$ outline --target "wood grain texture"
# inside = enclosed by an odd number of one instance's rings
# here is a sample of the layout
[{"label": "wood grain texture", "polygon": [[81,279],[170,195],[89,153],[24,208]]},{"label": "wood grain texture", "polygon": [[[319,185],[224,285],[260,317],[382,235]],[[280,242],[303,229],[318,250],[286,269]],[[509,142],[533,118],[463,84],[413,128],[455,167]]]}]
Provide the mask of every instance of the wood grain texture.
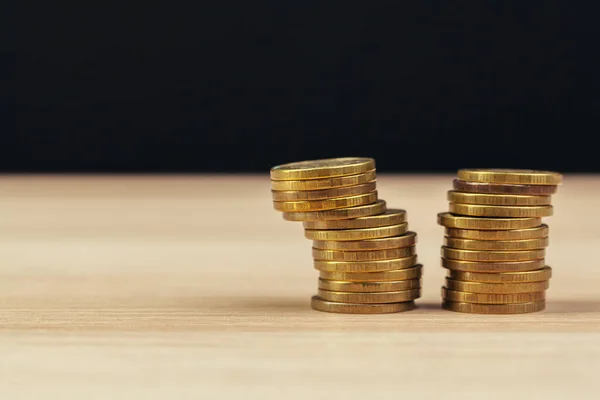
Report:
[{"label": "wood grain texture", "polygon": [[436,224],[436,213],[447,209],[446,191],[451,188],[452,176],[379,176],[378,193],[390,206],[407,209],[410,229],[418,233],[417,252],[425,268],[423,298],[418,301],[419,309],[407,313],[373,316],[337,315],[310,310],[310,298],[317,290],[317,272],[312,268],[310,242],[303,238],[302,224],[285,221],[271,206],[269,176],[95,177],[1,177],[0,186],[0,399],[104,399],[323,398],[327,397],[360,398],[369,397],[527,399],[594,398],[600,388],[600,265],[597,254],[600,248],[600,176],[568,176],[553,199],[556,215],[545,220],[551,228],[547,259],[554,272],[545,313],[511,316],[484,316],[459,314],[440,310],[440,289],[445,275],[438,258],[444,229]]}]

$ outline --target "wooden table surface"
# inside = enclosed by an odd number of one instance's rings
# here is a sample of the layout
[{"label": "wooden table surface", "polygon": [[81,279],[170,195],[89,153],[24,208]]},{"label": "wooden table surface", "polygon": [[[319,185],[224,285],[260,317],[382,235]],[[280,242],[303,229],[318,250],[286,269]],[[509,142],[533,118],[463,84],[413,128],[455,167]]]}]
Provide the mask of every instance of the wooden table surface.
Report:
[{"label": "wooden table surface", "polygon": [[379,176],[379,195],[393,207],[407,209],[411,229],[419,234],[418,253],[425,266],[424,293],[418,311],[376,316],[326,314],[309,309],[309,299],[316,292],[317,273],[312,267],[309,241],[304,239],[301,224],[284,221],[271,205],[269,179],[265,176],[24,177],[4,176],[0,180],[0,399],[163,399],[388,398],[535,399],[594,398],[600,388],[600,199],[600,176],[567,176],[554,200],[555,216],[545,219],[551,229],[547,261],[554,269],[546,312],[512,316],[479,316],[441,311],[439,290],[445,274],[438,261],[443,229],[436,224],[436,213],[447,210],[446,191],[450,188],[452,176]]}]

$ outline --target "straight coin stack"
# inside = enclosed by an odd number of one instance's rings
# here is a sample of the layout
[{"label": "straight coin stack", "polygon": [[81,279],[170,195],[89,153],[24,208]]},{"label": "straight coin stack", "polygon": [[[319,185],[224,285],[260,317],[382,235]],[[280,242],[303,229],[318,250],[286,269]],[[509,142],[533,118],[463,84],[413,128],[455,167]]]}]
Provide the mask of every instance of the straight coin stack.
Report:
[{"label": "straight coin stack", "polygon": [[552,215],[551,195],[556,193],[558,184],[562,183],[562,174],[546,171],[491,169],[464,169],[458,171],[458,178],[453,181],[454,190],[448,191],[449,213],[438,213],[438,223],[445,227],[444,245],[442,249],[442,266],[447,269],[446,286],[442,288],[443,308],[452,311],[487,314],[514,314],[540,311],[545,308],[546,291],[552,271],[550,267],[545,265],[545,249],[548,245],[548,226],[542,223],[541,218]]},{"label": "straight coin stack", "polygon": [[420,297],[422,266],[418,264],[415,248],[417,234],[408,231],[405,210],[387,209],[385,200],[377,199],[375,161],[370,158],[337,158],[292,163],[273,167],[271,171],[272,195],[275,209],[283,212],[283,219],[290,221],[303,221],[306,238],[313,240],[312,254],[314,259],[314,267],[319,271],[318,294],[312,298],[311,305],[314,310],[340,313],[367,314],[401,312],[415,308],[414,300]]}]

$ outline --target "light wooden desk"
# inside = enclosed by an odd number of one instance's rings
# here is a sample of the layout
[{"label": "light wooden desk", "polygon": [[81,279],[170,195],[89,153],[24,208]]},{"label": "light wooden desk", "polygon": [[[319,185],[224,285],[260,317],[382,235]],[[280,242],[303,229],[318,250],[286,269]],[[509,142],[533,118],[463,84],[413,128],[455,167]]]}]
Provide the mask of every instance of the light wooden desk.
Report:
[{"label": "light wooden desk", "polygon": [[312,269],[309,240],[304,239],[301,224],[284,221],[271,207],[268,174],[263,176],[161,177],[2,177],[0,186],[0,399],[203,399],[222,398],[257,399],[364,398],[525,399],[594,398],[600,387],[600,177],[568,176],[554,199],[555,216],[546,219],[551,228],[548,263],[555,268],[546,312],[514,316],[482,316],[453,313],[438,309],[444,272],[438,264],[443,231],[436,223],[436,213],[447,209],[446,195],[452,176],[380,176],[378,189],[391,206],[407,209],[411,228],[419,233],[418,254],[425,265],[424,294],[417,311],[379,316],[336,315],[312,311],[308,300],[316,291],[317,272]]}]

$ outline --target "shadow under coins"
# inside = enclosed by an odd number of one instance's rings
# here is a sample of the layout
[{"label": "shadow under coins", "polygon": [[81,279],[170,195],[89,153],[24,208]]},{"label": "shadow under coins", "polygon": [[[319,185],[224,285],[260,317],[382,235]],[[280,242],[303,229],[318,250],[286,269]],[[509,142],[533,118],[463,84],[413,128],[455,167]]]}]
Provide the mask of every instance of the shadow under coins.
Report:
[{"label": "shadow under coins", "polygon": [[[251,311],[276,312],[281,313],[304,312],[310,309],[310,298],[270,297],[232,297],[203,299],[201,308],[209,308],[213,310],[230,310]],[[564,313],[569,314],[600,313],[600,301],[591,300],[587,301],[570,300],[556,301],[549,300],[543,313],[557,314]],[[442,310],[441,302],[421,302],[417,301],[416,311],[426,312]]]},{"label": "shadow under coins", "polygon": [[416,302],[417,306],[416,310],[441,310],[441,302],[420,302],[417,300]]},{"label": "shadow under coins", "polygon": [[[272,297],[228,297],[226,298],[212,298],[204,305],[209,307],[213,310],[230,310],[287,312],[291,312],[306,311],[311,309],[309,298],[294,298]],[[417,306],[415,311],[421,310],[441,310],[441,303],[437,302],[428,302],[422,303],[417,301]]]}]

